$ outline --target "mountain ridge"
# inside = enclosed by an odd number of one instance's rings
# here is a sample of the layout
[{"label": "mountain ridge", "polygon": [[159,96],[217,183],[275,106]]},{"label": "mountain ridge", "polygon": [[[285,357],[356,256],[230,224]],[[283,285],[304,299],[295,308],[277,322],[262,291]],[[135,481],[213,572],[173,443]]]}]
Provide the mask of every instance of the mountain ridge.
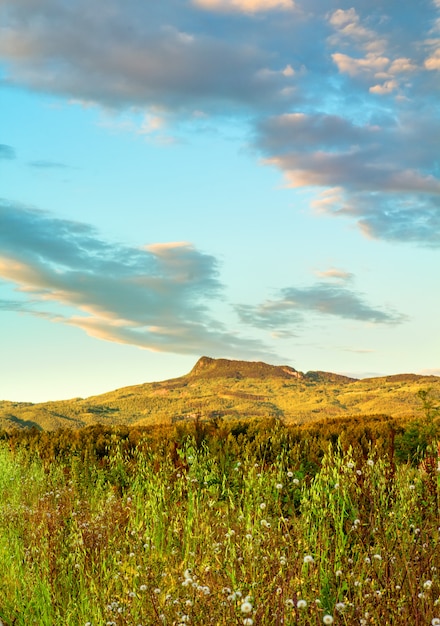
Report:
[{"label": "mountain ridge", "polygon": [[301,372],[288,365],[272,365],[259,361],[244,361],[203,357],[199,359],[189,373],[177,378],[125,387],[91,397],[41,403],[0,401],[0,428],[8,430],[33,427],[46,430],[62,428],[78,428],[98,423],[136,425],[170,424],[191,419],[242,419],[277,418],[289,423],[298,423],[342,416],[384,414],[410,419],[422,409],[417,393],[433,389],[440,396],[440,377],[406,374],[364,379],[357,379],[329,372],[317,371]]}]

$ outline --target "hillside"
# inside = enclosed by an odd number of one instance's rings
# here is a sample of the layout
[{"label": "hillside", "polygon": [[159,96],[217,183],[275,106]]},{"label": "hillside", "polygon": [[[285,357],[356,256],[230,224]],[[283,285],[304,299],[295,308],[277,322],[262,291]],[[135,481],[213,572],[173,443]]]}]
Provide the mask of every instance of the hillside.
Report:
[{"label": "hillside", "polygon": [[140,424],[176,423],[186,420],[203,419],[247,419],[274,417],[289,423],[301,423],[329,417],[382,414],[404,418],[419,417],[422,413],[420,400],[417,395],[418,391],[431,389],[435,396],[440,397],[440,377],[426,377],[409,374],[359,380],[331,373],[316,371],[302,373],[288,366],[275,366],[260,362],[238,361],[202,357],[188,374],[179,378],[123,388],[97,396],[36,404],[0,401],[0,428],[5,429],[34,427],[50,430],[61,428],[78,428],[96,423],[109,424]]}]

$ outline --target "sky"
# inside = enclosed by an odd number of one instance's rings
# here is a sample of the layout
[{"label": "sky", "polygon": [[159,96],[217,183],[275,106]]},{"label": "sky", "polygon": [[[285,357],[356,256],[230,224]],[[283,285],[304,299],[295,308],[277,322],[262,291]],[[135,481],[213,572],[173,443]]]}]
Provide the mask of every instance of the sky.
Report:
[{"label": "sky", "polygon": [[94,395],[120,387],[185,375],[201,355],[290,365],[300,371],[321,370],[363,377],[407,372],[440,376],[440,39],[440,0],[159,0],[0,0],[0,400],[37,402]]}]

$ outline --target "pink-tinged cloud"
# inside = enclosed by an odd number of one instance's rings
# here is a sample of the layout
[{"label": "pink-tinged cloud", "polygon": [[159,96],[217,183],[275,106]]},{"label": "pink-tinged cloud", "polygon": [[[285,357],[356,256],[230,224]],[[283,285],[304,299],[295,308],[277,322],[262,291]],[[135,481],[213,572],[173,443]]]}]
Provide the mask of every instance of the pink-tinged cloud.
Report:
[{"label": "pink-tinged cloud", "polygon": [[58,219],[46,213],[15,205],[0,203],[0,278],[16,285],[17,292],[24,298],[15,309],[43,317],[54,322],[78,327],[94,337],[157,351],[191,354],[207,353],[220,356],[236,356],[245,354],[262,357],[267,349],[259,342],[228,331],[210,312],[210,304],[221,296],[223,288],[218,276],[217,262],[215,258],[196,249],[189,243],[152,244],[144,248],[134,248],[107,242],[100,238],[95,230],[86,224]]},{"label": "pink-tinged cloud", "polygon": [[264,12],[274,10],[292,10],[295,6],[293,0],[193,0],[194,5],[207,10],[226,12],[236,12],[253,13]]}]

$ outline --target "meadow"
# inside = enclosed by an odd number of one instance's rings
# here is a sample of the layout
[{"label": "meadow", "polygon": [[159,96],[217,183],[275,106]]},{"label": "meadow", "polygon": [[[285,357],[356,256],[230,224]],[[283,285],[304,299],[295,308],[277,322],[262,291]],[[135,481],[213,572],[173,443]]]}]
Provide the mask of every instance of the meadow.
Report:
[{"label": "meadow", "polygon": [[345,624],[440,625],[440,527],[436,420],[432,419],[397,427],[393,421],[378,418],[343,424],[331,421],[307,427],[287,428],[277,422],[227,425],[201,424],[165,431],[94,427],[77,431],[1,433],[0,447],[0,622],[5,626],[92,626],[146,626],[154,624],[273,625]]}]

